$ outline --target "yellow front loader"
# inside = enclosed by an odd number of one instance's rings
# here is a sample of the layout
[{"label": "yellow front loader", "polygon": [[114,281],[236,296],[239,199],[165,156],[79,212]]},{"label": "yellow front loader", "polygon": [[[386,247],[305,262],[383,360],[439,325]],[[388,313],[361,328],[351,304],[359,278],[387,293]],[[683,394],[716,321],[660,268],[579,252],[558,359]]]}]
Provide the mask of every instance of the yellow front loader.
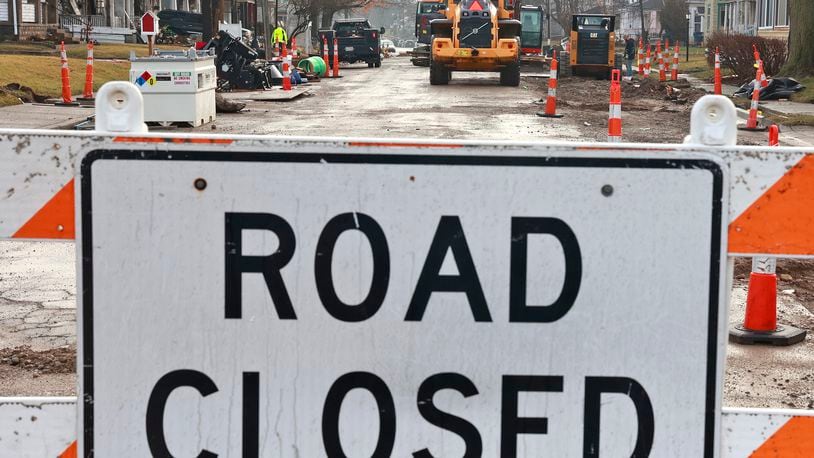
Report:
[{"label": "yellow front loader", "polygon": [[446,18],[431,21],[430,26],[432,33],[431,46],[430,83],[434,85],[443,85],[448,83],[453,71],[490,72],[499,72],[501,85],[518,86],[520,81],[520,70],[519,66],[521,23],[513,17],[515,8],[519,8],[515,0],[465,0],[459,0],[443,10]]}]

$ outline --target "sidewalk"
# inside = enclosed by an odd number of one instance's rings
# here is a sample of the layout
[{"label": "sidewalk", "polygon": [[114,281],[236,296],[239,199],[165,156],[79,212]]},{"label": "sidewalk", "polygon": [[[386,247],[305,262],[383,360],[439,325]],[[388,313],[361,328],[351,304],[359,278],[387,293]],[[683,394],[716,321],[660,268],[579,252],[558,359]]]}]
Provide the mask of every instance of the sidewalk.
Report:
[{"label": "sidewalk", "polygon": [[22,104],[0,108],[0,128],[39,129],[68,129],[92,116],[95,112],[92,106],[65,107],[45,104]]},{"label": "sidewalk", "polygon": [[[760,110],[786,116],[803,115],[810,115],[814,116],[814,104],[793,102],[785,100],[771,100],[769,101],[761,101],[759,104]],[[781,124],[781,143],[785,146],[790,146],[805,147],[814,146],[814,127],[808,126],[786,126]],[[686,78],[689,83],[694,87],[700,88],[710,93],[714,91],[713,84],[685,74],[680,74],[679,77]],[[722,94],[730,96],[739,88],[736,86],[722,85]]]}]

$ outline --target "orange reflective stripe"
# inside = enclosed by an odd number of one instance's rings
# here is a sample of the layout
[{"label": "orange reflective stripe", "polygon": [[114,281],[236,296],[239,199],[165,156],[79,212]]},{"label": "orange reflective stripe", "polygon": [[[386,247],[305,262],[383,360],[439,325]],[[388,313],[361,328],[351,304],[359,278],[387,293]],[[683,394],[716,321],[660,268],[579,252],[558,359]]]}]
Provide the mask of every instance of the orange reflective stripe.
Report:
[{"label": "orange reflective stripe", "polygon": [[17,238],[75,239],[74,184],[74,179],[72,179],[59,191],[23,225],[12,237]]},{"label": "orange reflective stripe", "polygon": [[[814,222],[814,207],[810,204],[814,198],[814,155],[809,154],[804,157],[731,223],[729,227],[729,253],[750,253],[773,254],[793,253],[798,254],[814,254],[814,239],[809,231],[801,228],[810,228]],[[781,245],[776,240],[782,241]]]},{"label": "orange reflective stripe", "polygon": [[77,458],[77,443],[78,442],[74,441],[57,457],[60,458]]},{"label": "orange reflective stripe", "polygon": [[776,432],[754,452],[750,456],[750,458],[791,457],[810,457],[814,456],[814,417],[805,417],[800,416],[792,418]]}]

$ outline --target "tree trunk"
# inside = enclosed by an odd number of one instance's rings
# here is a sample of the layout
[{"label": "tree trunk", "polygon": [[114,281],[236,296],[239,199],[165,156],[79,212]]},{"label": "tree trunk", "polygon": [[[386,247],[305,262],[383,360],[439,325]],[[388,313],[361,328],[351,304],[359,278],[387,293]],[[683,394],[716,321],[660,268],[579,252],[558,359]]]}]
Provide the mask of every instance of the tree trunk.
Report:
[{"label": "tree trunk", "polygon": [[814,39],[814,2],[807,0],[789,0],[788,4],[789,12],[790,31],[789,36],[789,57],[786,65],[782,68],[780,73],[785,76],[793,76],[802,77],[814,75]]},{"label": "tree trunk", "polygon": [[212,13],[213,0],[202,0],[200,4],[200,8],[202,16],[205,20],[203,22],[202,41],[207,42],[213,38],[215,32],[217,24],[213,23],[212,17],[214,17]]},{"label": "tree trunk", "polygon": [[321,24],[321,29],[330,29],[333,24],[332,22],[335,11],[327,9],[323,9],[322,13]]},{"label": "tree trunk", "polygon": [[643,4],[644,0],[640,0],[639,3],[639,7],[641,26],[641,36],[644,43],[648,43],[648,38],[649,40],[647,28],[645,28],[644,11]]}]

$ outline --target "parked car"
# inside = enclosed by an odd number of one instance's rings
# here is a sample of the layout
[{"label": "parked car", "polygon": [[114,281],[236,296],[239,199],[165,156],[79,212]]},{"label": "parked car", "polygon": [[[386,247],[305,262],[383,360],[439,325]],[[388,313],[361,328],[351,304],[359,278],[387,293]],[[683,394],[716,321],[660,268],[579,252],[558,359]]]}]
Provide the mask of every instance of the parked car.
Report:
[{"label": "parked car", "polygon": [[382,39],[381,42],[381,48],[382,52],[392,53],[396,53],[397,51],[395,45],[392,40],[386,39]]}]

